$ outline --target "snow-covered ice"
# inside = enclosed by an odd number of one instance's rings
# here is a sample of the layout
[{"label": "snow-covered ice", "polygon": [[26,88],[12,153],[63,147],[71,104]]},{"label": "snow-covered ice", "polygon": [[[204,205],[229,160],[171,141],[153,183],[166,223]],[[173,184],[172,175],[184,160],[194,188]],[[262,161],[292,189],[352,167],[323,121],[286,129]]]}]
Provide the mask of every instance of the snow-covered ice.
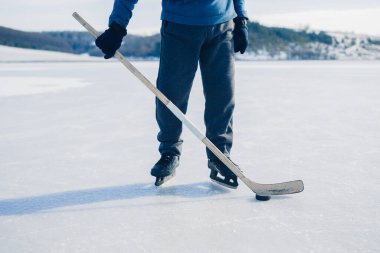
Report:
[{"label": "snow-covered ice", "polygon": [[[272,183],[300,179],[305,181],[305,192],[295,195],[274,197],[268,202],[258,202],[251,191],[242,184],[234,191],[211,184],[203,145],[188,130],[184,130],[184,149],[177,175],[167,186],[158,189],[153,186],[154,178],[149,175],[150,168],[158,158],[153,95],[118,62],[20,63],[0,63],[0,206],[0,252],[377,252],[380,247],[380,62],[237,62],[235,141],[232,156],[251,180],[266,183]],[[197,74],[192,93],[188,116],[203,131],[203,98],[200,78]],[[158,62],[135,62],[136,66],[154,82],[156,76]],[[39,83],[43,86],[53,85],[48,92],[35,90]],[[13,94],[11,84],[28,92]],[[65,89],[54,89],[56,83]]]},{"label": "snow-covered ice", "polygon": [[31,49],[25,49],[6,46],[0,45],[0,63],[28,62],[69,62],[76,61],[74,62],[93,61],[99,61],[102,59],[99,57],[91,57],[87,54],[79,55],[72,54],[59,52],[39,50]]},{"label": "snow-covered ice", "polygon": [[84,86],[88,84],[80,79],[68,78],[45,77],[27,76],[8,76],[4,77],[0,77],[0,96],[11,96],[20,95],[35,94],[49,92],[56,92],[65,89],[69,89]]}]

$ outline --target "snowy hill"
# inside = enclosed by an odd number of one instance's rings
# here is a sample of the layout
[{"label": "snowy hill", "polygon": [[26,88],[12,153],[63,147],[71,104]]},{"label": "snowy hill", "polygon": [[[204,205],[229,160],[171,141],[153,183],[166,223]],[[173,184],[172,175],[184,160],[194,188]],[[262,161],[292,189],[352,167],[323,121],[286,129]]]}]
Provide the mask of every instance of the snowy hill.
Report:
[{"label": "snowy hill", "polygon": [[271,46],[265,43],[258,47],[254,45],[246,55],[236,55],[239,59],[246,60],[303,60],[307,59],[320,60],[380,60],[380,37],[377,37],[365,35],[359,35],[351,33],[325,33],[331,37],[331,42],[327,43],[322,41],[295,43],[291,41],[280,46]]},{"label": "snowy hill", "polygon": [[380,60],[380,37],[376,37],[364,35],[358,35],[350,33],[330,33],[334,38],[334,42],[332,46],[325,50],[334,58],[340,60],[362,59],[369,60]]}]

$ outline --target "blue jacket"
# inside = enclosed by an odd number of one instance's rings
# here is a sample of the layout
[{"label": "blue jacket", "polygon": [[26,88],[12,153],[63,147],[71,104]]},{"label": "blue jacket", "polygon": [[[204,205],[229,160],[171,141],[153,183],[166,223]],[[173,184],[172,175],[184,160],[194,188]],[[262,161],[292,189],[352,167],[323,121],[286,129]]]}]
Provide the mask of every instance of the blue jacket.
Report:
[{"label": "blue jacket", "polygon": [[[232,19],[237,16],[248,18],[244,5],[244,0],[162,0],[162,6],[161,19],[181,24],[196,25],[212,25],[222,23]],[[132,15],[132,11],[138,0],[115,0],[112,12],[109,19],[109,24],[115,22],[123,26],[127,26]]]}]

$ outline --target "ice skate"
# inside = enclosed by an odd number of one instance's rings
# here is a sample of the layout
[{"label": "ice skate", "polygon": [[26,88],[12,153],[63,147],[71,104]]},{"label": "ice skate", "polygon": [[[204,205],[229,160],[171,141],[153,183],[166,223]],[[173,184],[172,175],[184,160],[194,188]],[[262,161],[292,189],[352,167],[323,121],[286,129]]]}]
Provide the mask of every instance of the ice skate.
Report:
[{"label": "ice skate", "polygon": [[151,175],[155,177],[156,177],[155,186],[159,186],[163,184],[175,176],[176,170],[176,169],[179,165],[179,157],[178,155],[166,154],[162,154],[162,155],[159,161],[155,164],[151,170]]},{"label": "ice skate", "polygon": [[[208,166],[211,170],[210,177],[212,181],[219,184],[229,188],[236,189],[238,186],[237,176],[224,164],[218,159],[216,158],[214,159],[209,159],[208,162]],[[220,176],[222,177],[218,177],[218,173]]]}]

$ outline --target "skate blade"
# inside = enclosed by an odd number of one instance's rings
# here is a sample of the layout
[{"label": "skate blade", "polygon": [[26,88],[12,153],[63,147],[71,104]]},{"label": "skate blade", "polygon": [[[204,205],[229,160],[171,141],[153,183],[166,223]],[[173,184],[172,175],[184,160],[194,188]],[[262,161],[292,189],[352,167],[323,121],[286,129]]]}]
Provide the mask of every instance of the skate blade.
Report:
[{"label": "skate blade", "polygon": [[231,183],[230,178],[225,178],[227,177],[223,178],[225,179],[218,177],[218,171],[211,169],[210,178],[212,181],[222,186],[232,189],[237,189],[238,185],[237,181],[233,181],[231,178],[232,182]]},{"label": "skate blade", "polygon": [[155,186],[160,186],[165,183],[171,179],[175,176],[175,173],[172,173],[174,174],[164,177],[156,177]]},{"label": "skate blade", "polygon": [[211,181],[215,183],[224,187],[226,187],[232,189],[237,189],[238,186],[234,186],[227,184],[222,181],[220,181],[217,179],[215,179],[211,178]]}]

